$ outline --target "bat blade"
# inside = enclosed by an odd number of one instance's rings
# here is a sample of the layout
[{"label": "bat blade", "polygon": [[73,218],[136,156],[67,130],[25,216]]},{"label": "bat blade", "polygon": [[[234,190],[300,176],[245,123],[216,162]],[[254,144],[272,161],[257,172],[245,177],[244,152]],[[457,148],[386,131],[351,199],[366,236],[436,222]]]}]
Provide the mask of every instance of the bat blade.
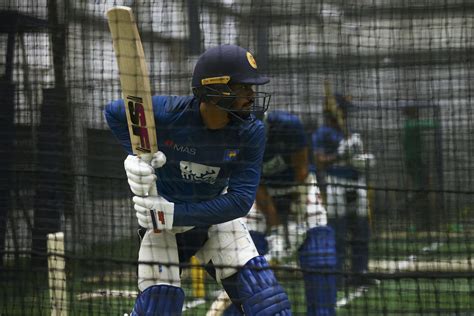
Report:
[{"label": "bat blade", "polygon": [[331,84],[329,80],[325,80],[324,83],[324,91],[325,97],[324,110],[325,110],[333,114],[336,118],[339,126],[342,128],[345,133],[346,131],[346,126],[344,116],[342,112],[339,108],[335,97],[332,91]]},{"label": "bat blade", "polygon": [[155,124],[152,105],[150,84],[148,71],[143,48],[138,30],[132,10],[128,7],[122,6],[116,6],[107,11],[108,22],[113,41],[113,45],[116,56],[120,77],[122,92],[122,96],[124,101],[133,153],[147,160],[151,159],[151,155],[158,151],[157,145]]},{"label": "bat blade", "polygon": [[[119,71],[123,100],[124,100],[129,132],[133,153],[149,163],[152,159],[152,155],[158,151],[154,116],[151,95],[151,91],[148,71],[143,48],[141,40],[132,10],[128,7],[122,6],[117,6],[110,9],[106,13],[111,34]],[[157,196],[156,184],[150,188],[149,196]],[[153,210],[151,210],[151,215],[153,220],[154,232],[159,233],[154,216]]]}]

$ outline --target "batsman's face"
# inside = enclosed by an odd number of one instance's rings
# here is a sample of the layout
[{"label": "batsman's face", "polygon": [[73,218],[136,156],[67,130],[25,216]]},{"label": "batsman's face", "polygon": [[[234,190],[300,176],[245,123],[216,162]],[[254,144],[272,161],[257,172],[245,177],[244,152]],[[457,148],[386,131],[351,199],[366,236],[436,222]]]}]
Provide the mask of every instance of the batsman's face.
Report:
[{"label": "batsman's face", "polygon": [[233,104],[233,110],[240,111],[249,111],[254,101],[255,91],[254,93],[254,88],[252,85],[238,84],[233,84],[229,86],[231,87],[230,88],[237,97],[236,98]]}]

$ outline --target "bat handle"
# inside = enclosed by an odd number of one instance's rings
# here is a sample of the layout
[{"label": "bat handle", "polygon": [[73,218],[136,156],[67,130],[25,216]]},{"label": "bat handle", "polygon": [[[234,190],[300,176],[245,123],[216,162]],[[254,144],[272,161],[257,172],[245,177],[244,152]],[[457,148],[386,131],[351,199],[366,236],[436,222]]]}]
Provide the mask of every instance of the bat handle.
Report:
[{"label": "bat handle", "polygon": [[[161,233],[161,230],[158,229],[157,224],[155,218],[154,210],[150,210],[150,214],[152,218],[153,225],[153,229],[154,233]],[[151,186],[148,193],[148,196],[158,196],[156,182],[151,185]],[[149,153],[151,154],[142,154],[140,155],[140,159],[144,160],[145,162],[150,163],[153,157],[153,154]]]},{"label": "bat handle", "polygon": [[152,219],[153,227],[154,234],[155,233],[161,233],[161,230],[158,229],[155,215],[155,210],[151,209],[150,210],[150,215]]},{"label": "bat handle", "polygon": [[[149,164],[150,164],[152,159],[153,159],[153,154],[149,153],[147,154],[142,154],[139,156],[140,158],[141,159]],[[156,184],[155,182],[150,188],[148,195],[149,196],[158,196]]]},{"label": "bat handle", "polygon": [[[161,230],[159,230],[156,222],[155,215],[155,211],[154,210],[150,210],[150,212],[152,217],[153,229],[154,233],[161,233]],[[153,183],[149,191],[148,196],[158,196],[156,184],[157,183]]]}]

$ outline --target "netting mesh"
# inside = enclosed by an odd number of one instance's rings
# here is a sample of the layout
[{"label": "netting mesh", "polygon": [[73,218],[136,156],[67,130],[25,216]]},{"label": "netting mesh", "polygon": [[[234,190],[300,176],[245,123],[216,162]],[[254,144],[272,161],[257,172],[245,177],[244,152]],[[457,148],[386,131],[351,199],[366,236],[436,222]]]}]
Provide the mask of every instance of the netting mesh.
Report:
[{"label": "netting mesh", "polygon": [[[466,315],[474,312],[473,294],[474,168],[470,158],[473,154],[472,65],[474,6],[467,0],[382,1],[294,0],[104,1],[7,0],[0,3],[0,74],[0,252],[1,256],[0,315],[47,315],[53,310],[67,310],[70,315],[120,315],[130,312],[138,292],[136,271],[138,246],[137,225],[123,166],[126,155],[108,130],[102,112],[105,104],[121,97],[119,75],[104,11],[115,5],[129,5],[135,13],[147,59],[153,94],[189,95],[193,67],[199,55],[211,46],[228,43],[244,46],[254,53],[261,71],[272,79],[261,91],[272,92],[272,109],[285,110],[300,117],[309,135],[323,124],[324,80],[328,80],[335,91],[351,96],[355,107],[348,117],[350,127],[361,134],[367,151],[376,156],[376,164],[365,170],[370,212],[369,274],[381,282],[367,287],[340,286],[337,299],[337,315]],[[202,276],[199,270],[183,266],[182,284],[186,294],[184,315],[204,315],[219,294],[219,285],[209,276]],[[302,269],[298,267],[297,252],[287,252],[284,261],[271,265],[278,279],[288,294],[295,314],[305,315],[306,306]],[[64,253],[47,248],[47,234],[64,232]],[[62,267],[61,258],[65,259],[65,271]]]}]

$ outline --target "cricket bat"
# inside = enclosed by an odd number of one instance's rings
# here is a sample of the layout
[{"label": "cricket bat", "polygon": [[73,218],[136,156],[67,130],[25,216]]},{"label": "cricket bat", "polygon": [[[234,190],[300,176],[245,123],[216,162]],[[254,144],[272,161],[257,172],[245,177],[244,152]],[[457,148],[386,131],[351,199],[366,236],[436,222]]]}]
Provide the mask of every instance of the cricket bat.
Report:
[{"label": "cricket bat", "polygon": [[[150,162],[154,153],[158,151],[154,116],[151,95],[151,91],[148,71],[143,48],[134,16],[131,8],[124,6],[115,6],[107,11],[107,17],[110,31],[112,35],[113,45],[119,69],[122,95],[124,101],[132,149],[135,154],[145,161]],[[157,196],[156,184],[154,184],[150,190],[149,196]],[[153,224],[155,228],[155,232],[159,232],[152,209],[152,214]]]},{"label": "cricket bat", "polygon": [[342,129],[345,134],[346,134],[346,126],[344,117],[342,112],[338,107],[336,99],[332,91],[331,84],[329,80],[325,80],[324,83],[324,88],[325,100],[324,109],[334,114],[337,120],[338,124]]}]

